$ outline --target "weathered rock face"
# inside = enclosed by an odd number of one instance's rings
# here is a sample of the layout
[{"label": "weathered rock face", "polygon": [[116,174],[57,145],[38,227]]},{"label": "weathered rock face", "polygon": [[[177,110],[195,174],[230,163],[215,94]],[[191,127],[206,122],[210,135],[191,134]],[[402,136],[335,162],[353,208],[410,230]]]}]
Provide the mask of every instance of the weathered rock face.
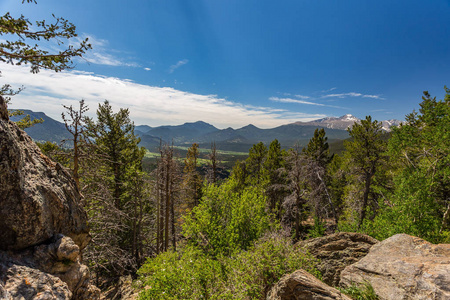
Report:
[{"label": "weathered rock face", "polygon": [[38,270],[24,266],[13,265],[7,269],[4,275],[6,278],[3,296],[1,291],[2,287],[0,287],[0,293],[1,299],[49,299],[66,300],[71,299],[72,294],[66,283],[56,277]]},{"label": "weathered rock face", "polygon": [[[81,264],[79,260],[80,254],[80,249],[70,238],[59,234],[48,243],[43,244],[20,251],[0,251],[0,284],[5,283],[3,287],[5,293],[14,299],[98,299],[100,293],[99,289],[90,284],[90,273],[87,267]],[[0,285],[0,295],[2,295],[2,288]]]},{"label": "weathered rock face", "polygon": [[87,216],[80,204],[80,195],[72,178],[69,173],[46,157],[26,133],[18,128],[14,123],[4,118],[0,120],[0,250],[18,250],[39,244],[49,239],[56,234],[61,233],[71,238],[80,248],[84,248],[89,240],[88,235]]},{"label": "weathered rock face", "polygon": [[73,180],[68,172],[45,156],[26,133],[18,128],[14,123],[9,121],[4,100],[0,95],[0,299],[99,299],[99,290],[89,283],[90,274],[86,266],[80,264],[80,251],[89,243],[89,232],[87,224],[87,216],[80,203],[80,194]]},{"label": "weathered rock face", "polygon": [[321,272],[323,281],[327,284],[333,286],[338,286],[341,272],[345,267],[355,263],[365,256],[366,256],[372,246],[379,241],[367,235],[356,233],[340,232],[332,235],[301,241],[295,245],[297,247],[306,248],[312,255],[320,260],[320,262],[317,266],[317,269]]},{"label": "weathered rock face", "polygon": [[267,296],[266,300],[351,300],[351,299],[336,289],[331,287],[314,277],[314,276],[303,270],[298,270],[291,274],[284,275],[276,285],[271,290]]},{"label": "weathered rock face", "polygon": [[397,234],[373,246],[370,250],[368,255],[355,264],[345,268],[341,275],[341,286],[348,286],[354,283],[360,283],[367,281],[371,284],[380,299],[391,299],[395,300],[408,299],[450,299],[450,244],[444,244],[434,245],[419,238],[410,236],[405,234]]}]

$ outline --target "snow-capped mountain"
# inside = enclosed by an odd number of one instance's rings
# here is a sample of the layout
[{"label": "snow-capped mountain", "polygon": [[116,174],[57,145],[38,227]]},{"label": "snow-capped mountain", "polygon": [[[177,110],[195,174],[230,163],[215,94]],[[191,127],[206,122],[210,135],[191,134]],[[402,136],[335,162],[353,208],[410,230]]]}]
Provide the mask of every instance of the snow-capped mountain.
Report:
[{"label": "snow-capped mountain", "polygon": [[396,119],[392,119],[388,120],[382,121],[382,126],[383,130],[388,131],[388,132],[391,131],[391,127],[395,126],[399,126],[401,122],[402,121],[400,121]]},{"label": "snow-capped mountain", "polygon": [[[347,114],[340,117],[328,117],[308,122],[299,122],[293,123],[299,125],[308,125],[322,127],[326,128],[335,129],[345,130],[350,127],[356,122],[360,122],[360,119],[350,114]],[[386,131],[390,131],[392,126],[398,126],[401,121],[394,119],[382,121],[382,128]]]}]

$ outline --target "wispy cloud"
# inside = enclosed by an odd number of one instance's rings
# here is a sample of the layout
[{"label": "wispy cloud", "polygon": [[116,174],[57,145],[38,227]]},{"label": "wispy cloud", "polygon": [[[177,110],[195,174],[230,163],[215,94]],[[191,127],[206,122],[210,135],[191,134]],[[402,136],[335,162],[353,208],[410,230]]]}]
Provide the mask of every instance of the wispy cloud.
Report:
[{"label": "wispy cloud", "polygon": [[339,98],[356,97],[368,98],[377,99],[384,99],[379,95],[375,95],[365,94],[354,92],[350,92],[348,93],[330,94],[324,95],[320,97],[323,98]]},{"label": "wispy cloud", "polygon": [[91,35],[85,34],[81,34],[83,35],[73,40],[78,43],[88,37],[88,42],[92,45],[92,49],[87,51],[83,56],[82,60],[84,60],[90,63],[102,65],[114,66],[141,67],[138,63],[131,61],[126,61],[122,58],[120,58],[116,55],[111,53],[118,51],[113,51],[109,49],[109,42],[106,40],[97,38]]},{"label": "wispy cloud", "polygon": [[244,126],[250,123],[262,128],[269,128],[298,121],[308,121],[325,117],[323,114],[310,114],[294,112],[279,108],[251,106],[221,98],[216,95],[202,95],[186,92],[168,87],[158,87],[138,84],[129,80],[96,75],[92,73],[76,71],[54,72],[43,70],[38,74],[30,74],[29,68],[0,64],[3,77],[0,77],[0,85],[7,82],[15,86],[25,85],[26,89],[21,93],[13,98],[11,108],[19,108],[43,111],[53,118],[60,120],[60,114],[65,109],[60,105],[72,105],[77,101],[84,99],[90,108],[88,115],[94,117],[98,103],[108,99],[116,112],[120,108],[129,108],[132,120],[139,124],[145,124],[153,126],[164,125],[173,125],[200,120],[210,123],[221,128],[232,127],[236,128]]},{"label": "wispy cloud", "polygon": [[188,63],[189,61],[188,59],[184,59],[179,61],[175,64],[170,66],[169,71],[169,73],[173,73],[175,70],[184,65]]},{"label": "wispy cloud", "polygon": [[311,97],[303,95],[296,95],[294,96],[300,99],[310,99]]},{"label": "wispy cloud", "polygon": [[152,68],[145,67],[144,70],[146,71],[150,71],[151,69]]},{"label": "wispy cloud", "polygon": [[270,97],[269,100],[271,101],[283,103],[288,103],[301,104],[318,106],[345,109],[344,107],[335,106],[319,103],[309,101],[294,99],[290,98],[286,98]]},{"label": "wispy cloud", "polygon": [[270,97],[269,100],[271,101],[283,103],[290,103],[303,104],[321,106],[326,106],[323,104],[317,103],[301,100],[289,98],[288,98]]},{"label": "wispy cloud", "polygon": [[337,87],[334,87],[327,90],[323,90],[319,92],[323,93],[327,93],[337,89]]}]

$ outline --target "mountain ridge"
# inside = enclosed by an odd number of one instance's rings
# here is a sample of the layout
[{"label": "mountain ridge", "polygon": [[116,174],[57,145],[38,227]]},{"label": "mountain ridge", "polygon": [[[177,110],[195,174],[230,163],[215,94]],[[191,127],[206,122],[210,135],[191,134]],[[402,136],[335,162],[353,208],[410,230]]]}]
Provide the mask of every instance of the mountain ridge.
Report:
[{"label": "mountain ridge", "polygon": [[[193,142],[207,147],[214,141],[220,149],[246,151],[254,144],[260,142],[267,144],[276,139],[286,148],[296,145],[305,146],[317,128],[325,128],[329,143],[349,138],[347,130],[353,123],[361,120],[349,114],[339,117],[329,117],[307,122],[297,122],[266,129],[259,128],[252,124],[236,129],[231,128],[219,129],[212,125],[203,121],[187,122],[181,125],[166,125],[154,127],[146,125],[135,125],[135,134],[142,139],[140,145],[150,150],[157,149],[162,142],[171,143],[178,146],[190,146]],[[33,118],[44,118],[44,123],[36,125],[25,130],[32,138],[38,141],[49,141],[59,143],[64,139],[70,139],[70,134],[66,131],[64,123],[55,120],[41,112],[34,112],[30,110],[21,110]],[[395,119],[382,121],[384,130],[389,131],[392,126],[397,126],[401,122]],[[12,121],[18,121],[21,117],[12,117]]]},{"label": "mountain ridge", "polygon": [[[320,119],[307,122],[301,122],[301,121],[293,123],[299,125],[308,125],[317,126],[325,128],[338,129],[346,130],[356,122],[360,122],[360,119],[350,114],[347,114],[340,117],[328,117]],[[388,132],[391,131],[391,127],[400,125],[401,121],[394,119],[387,120],[381,121],[382,125],[382,129]]]}]

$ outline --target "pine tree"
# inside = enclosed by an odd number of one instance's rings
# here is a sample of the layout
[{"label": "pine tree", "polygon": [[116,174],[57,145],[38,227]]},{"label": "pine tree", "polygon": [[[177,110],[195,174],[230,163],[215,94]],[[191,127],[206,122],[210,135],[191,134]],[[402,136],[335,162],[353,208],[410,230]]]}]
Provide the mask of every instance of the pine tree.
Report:
[{"label": "pine tree", "polygon": [[97,120],[86,119],[88,139],[94,144],[95,154],[88,157],[89,165],[84,164],[83,181],[88,213],[90,218],[92,241],[88,248],[86,256],[95,267],[96,271],[100,274],[104,271],[111,275],[132,273],[136,271],[144,256],[149,255],[150,243],[148,239],[151,235],[146,233],[144,222],[152,212],[149,199],[147,181],[142,171],[142,159],[145,153],[145,149],[138,146],[139,140],[134,133],[134,126],[129,117],[128,109],[121,109],[115,114],[107,100],[97,109]]},{"label": "pine tree", "polygon": [[282,215],[282,204],[283,200],[286,195],[286,176],[284,167],[285,163],[285,157],[286,153],[281,148],[281,146],[277,139],[272,141],[267,152],[267,156],[263,164],[263,171],[266,183],[264,181],[265,188],[269,203],[269,207],[276,215],[280,220]]},{"label": "pine tree", "polygon": [[370,200],[377,202],[375,198],[370,199],[371,189],[374,177],[383,160],[385,159],[386,142],[382,139],[382,123],[375,120],[373,122],[371,116],[366,116],[366,119],[354,124],[348,131],[353,140],[349,141],[345,141],[346,155],[348,159],[351,171],[351,175],[358,181],[363,182],[363,194],[359,199],[359,213],[358,228],[360,228],[366,216],[366,211]]},{"label": "pine tree", "polygon": [[190,209],[198,205],[201,198],[201,192],[203,180],[200,174],[197,169],[198,165],[199,151],[199,146],[197,143],[193,143],[191,147],[188,149],[185,161],[184,162],[185,165],[184,170],[184,185],[186,197],[186,201],[188,204]]},{"label": "pine tree", "polygon": [[331,217],[337,222],[337,215],[336,210],[328,189],[327,167],[332,158],[329,153],[329,147],[325,131],[322,127],[321,129],[315,129],[314,135],[310,140],[307,145],[302,151],[305,159],[304,172],[306,178],[306,182],[309,188],[308,196],[309,204],[313,207],[315,216],[319,220]]},{"label": "pine tree", "polygon": [[262,183],[263,175],[263,165],[267,155],[268,150],[266,146],[262,142],[258,142],[260,143],[255,144],[250,148],[249,152],[249,156],[246,160],[246,167],[247,173],[250,177],[249,180],[253,183],[258,185]]}]

